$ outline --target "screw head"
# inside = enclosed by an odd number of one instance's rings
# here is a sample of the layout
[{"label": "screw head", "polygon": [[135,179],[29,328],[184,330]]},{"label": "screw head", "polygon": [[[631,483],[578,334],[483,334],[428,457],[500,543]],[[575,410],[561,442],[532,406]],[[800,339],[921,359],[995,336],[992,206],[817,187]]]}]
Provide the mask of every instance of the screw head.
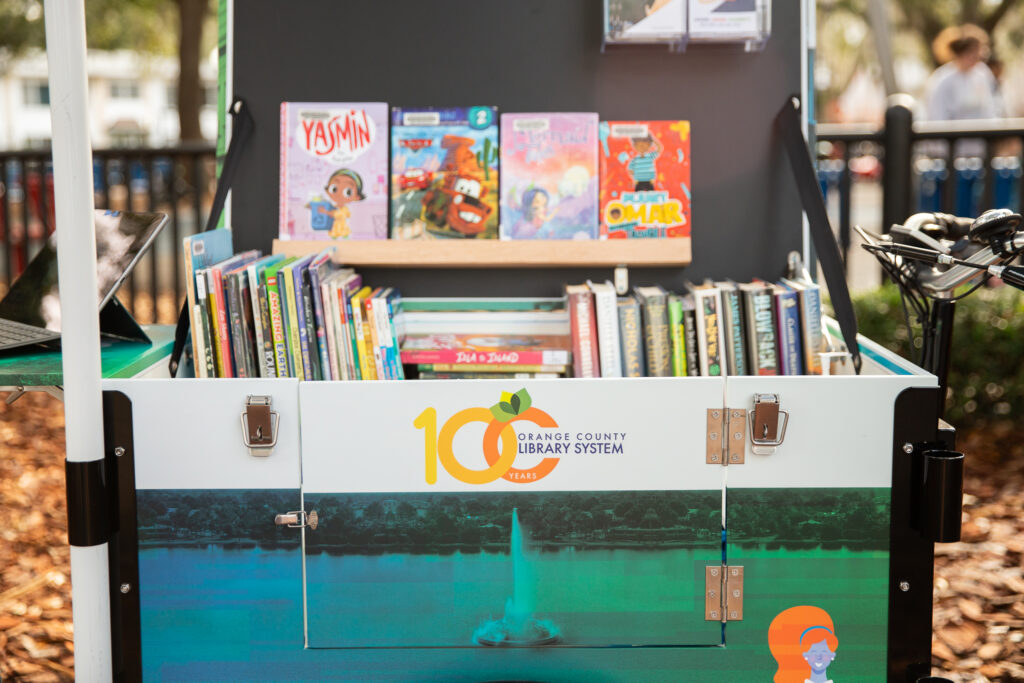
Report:
[{"label": "screw head", "polygon": [[910,585],[908,581],[902,581],[899,583],[899,587],[902,592],[908,592],[910,589]]},{"label": "screw head", "polygon": [[712,418],[713,418],[717,419],[720,415],[720,412],[716,410],[713,410],[711,413]]},{"label": "screw head", "polygon": [[739,440],[743,438],[743,436],[742,432],[734,432],[733,437],[735,440]]},{"label": "screw head", "polygon": [[905,453],[909,454],[913,453],[914,449],[914,447],[911,443],[907,442],[908,443],[904,443],[902,448]]},{"label": "screw head", "polygon": [[122,594],[126,594],[130,592],[132,586],[128,583],[122,583],[120,586],[120,591]]},{"label": "screw head", "polygon": [[122,447],[119,446],[114,449],[114,452],[115,456],[120,457],[124,455],[125,451],[126,450]]}]

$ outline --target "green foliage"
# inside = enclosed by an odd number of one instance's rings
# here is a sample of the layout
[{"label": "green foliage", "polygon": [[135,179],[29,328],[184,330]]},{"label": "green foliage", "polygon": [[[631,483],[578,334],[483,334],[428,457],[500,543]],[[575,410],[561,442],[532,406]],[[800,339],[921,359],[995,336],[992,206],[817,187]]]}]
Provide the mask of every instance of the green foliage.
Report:
[{"label": "green foliage", "polygon": [[[991,422],[1022,419],[1024,410],[1024,293],[1009,287],[982,288],[956,304],[949,382],[950,391],[947,395],[946,419],[959,428],[982,427]],[[907,332],[897,288],[893,285],[888,285],[856,297],[854,303],[860,332],[902,356],[914,360],[919,352],[920,338],[913,345]],[[914,326],[919,338],[919,327]]]},{"label": "green foliage", "polygon": [[42,10],[42,3],[38,0],[0,0],[0,74],[4,71],[7,61],[16,56],[29,47],[42,47],[44,40],[44,26]]},{"label": "green foliage", "polygon": [[502,400],[490,408],[491,413],[498,422],[508,422],[530,408],[532,404],[532,400],[525,388],[523,388],[513,394],[507,394],[503,393]]}]

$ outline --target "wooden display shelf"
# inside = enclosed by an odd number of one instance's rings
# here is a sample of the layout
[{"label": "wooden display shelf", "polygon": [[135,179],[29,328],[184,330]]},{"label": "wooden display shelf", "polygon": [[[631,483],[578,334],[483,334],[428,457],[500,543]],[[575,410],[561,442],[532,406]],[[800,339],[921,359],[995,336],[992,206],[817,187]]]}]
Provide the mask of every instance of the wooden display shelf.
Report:
[{"label": "wooden display shelf", "polygon": [[[509,267],[614,267],[620,265],[639,267],[681,267],[691,263],[691,238],[667,238],[662,239],[610,240],[605,241],[575,240],[504,241],[498,240],[441,240],[407,241],[394,240],[333,242],[337,249],[334,260],[345,265],[373,267],[476,268]],[[333,243],[326,241],[286,241],[275,238],[272,252],[294,256],[305,255],[323,249]]]}]

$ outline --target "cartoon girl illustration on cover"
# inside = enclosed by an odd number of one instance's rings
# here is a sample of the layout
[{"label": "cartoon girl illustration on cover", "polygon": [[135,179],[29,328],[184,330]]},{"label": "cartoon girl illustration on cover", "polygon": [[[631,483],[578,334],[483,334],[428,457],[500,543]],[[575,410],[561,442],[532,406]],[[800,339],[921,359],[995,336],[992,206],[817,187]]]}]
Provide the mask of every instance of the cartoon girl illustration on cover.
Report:
[{"label": "cartoon girl illustration on cover", "polygon": [[832,619],[824,609],[812,606],[796,606],[783,611],[774,618],[768,630],[768,646],[779,667],[773,679],[774,683],[833,683],[826,671],[835,659],[838,641]]},{"label": "cartoon girl illustration on cover", "polygon": [[328,180],[325,189],[329,198],[334,205],[334,210],[328,210],[322,206],[318,207],[320,212],[329,216],[334,220],[329,233],[330,238],[346,238],[351,234],[348,222],[351,212],[347,204],[365,199],[362,180],[359,174],[349,169],[339,169],[332,174]]},{"label": "cartoon girl illustration on cover", "polygon": [[542,188],[530,188],[523,193],[521,207],[522,219],[516,227],[514,237],[520,239],[529,239],[543,236],[543,232],[547,224],[557,212],[557,208],[549,209],[550,196],[548,192]]}]

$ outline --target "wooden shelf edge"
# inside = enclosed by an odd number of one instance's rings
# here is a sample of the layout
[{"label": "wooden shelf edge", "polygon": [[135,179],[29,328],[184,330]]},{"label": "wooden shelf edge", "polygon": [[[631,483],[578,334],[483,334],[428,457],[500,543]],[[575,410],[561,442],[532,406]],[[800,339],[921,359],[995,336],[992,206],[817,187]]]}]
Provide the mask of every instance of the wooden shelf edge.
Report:
[{"label": "wooden shelf edge", "polygon": [[[486,268],[611,267],[622,265],[641,267],[681,267],[691,263],[691,238],[678,238],[592,241],[586,240],[503,241],[499,240],[462,241],[448,240],[404,241],[394,240],[333,242],[337,249],[334,260],[345,265],[373,267]],[[326,241],[290,241],[274,239],[273,254],[282,253],[288,256],[301,256],[320,251],[333,243]]]}]

